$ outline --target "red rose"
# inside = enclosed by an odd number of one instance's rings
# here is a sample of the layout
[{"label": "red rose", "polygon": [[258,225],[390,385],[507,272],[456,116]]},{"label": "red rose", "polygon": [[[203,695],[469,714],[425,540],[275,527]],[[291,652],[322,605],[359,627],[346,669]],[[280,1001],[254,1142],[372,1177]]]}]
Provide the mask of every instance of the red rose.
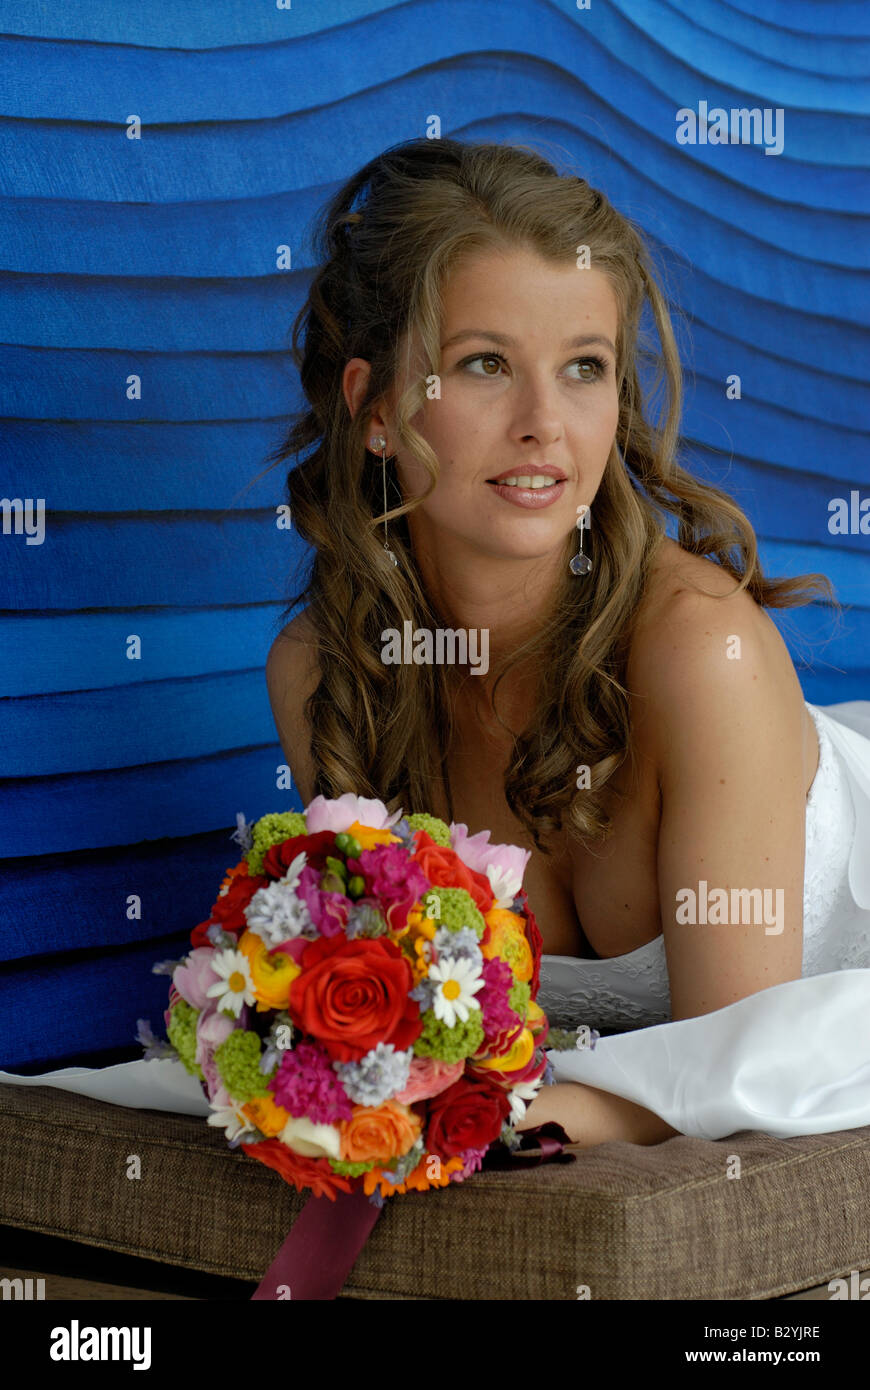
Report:
[{"label": "red rose", "polygon": [[307,864],[319,872],[326,870],[326,856],[336,856],[335,833],[331,831],[324,831],[309,835],[301,835],[292,837],[271,846],[264,856],[263,872],[269,880],[276,880],[284,877],[290,865],[297,856],[304,851],[307,857]]},{"label": "red rose", "polygon": [[543,943],[541,934],[534,915],[528,903],[528,898],[525,888],[521,888],[517,895],[522,905],[522,910],[527,918],[526,927],[526,934],[532,953],[534,964],[533,974],[530,982],[530,999],[535,1000],[538,994]]},{"label": "red rose", "polygon": [[348,1192],[352,1191],[352,1182],[346,1177],[335,1173],[326,1159],[316,1159],[296,1154],[278,1139],[272,1138],[253,1144],[240,1144],[243,1150],[277,1172],[300,1192],[305,1188],[310,1188],[314,1196],[325,1196],[334,1202],[336,1191]]},{"label": "red rose", "polygon": [[425,831],[419,829],[416,833],[414,859],[434,889],[441,887],[452,887],[464,889],[471,895],[480,912],[484,914],[492,908],[494,900],[491,886],[487,877],[469,868],[452,849],[437,845]]},{"label": "red rose", "polygon": [[480,1149],[498,1140],[503,1123],[510,1115],[510,1101],[506,1092],[484,1080],[476,1080],[463,1076],[430,1102],[426,1143],[427,1150],[446,1159],[456,1156],[468,1149]]},{"label": "red rose", "polygon": [[302,1031],[320,1040],[332,1060],[345,1061],[358,1060],[379,1042],[390,1043],[398,1050],[406,1050],[421,1033],[419,1002],[409,998],[409,991],[414,988],[414,976],[407,958],[395,943],[383,937],[347,939],[342,935],[318,939],[309,945],[301,957],[302,973],[291,983],[288,1010],[292,1020]]},{"label": "red rose", "polygon": [[262,875],[252,876],[247,872],[247,866],[242,864],[229,871],[227,877],[232,876],[226,892],[218,896],[212,908],[210,917],[192,930],[190,943],[194,946],[211,946],[206,934],[209,926],[216,923],[229,933],[239,934],[247,928],[245,910],[255,893],[270,881]]},{"label": "red rose", "polygon": [[197,925],[192,931],[190,937],[191,946],[194,948],[199,947],[210,947],[212,944],[207,935],[207,931],[213,924],[211,918],[209,918]]}]

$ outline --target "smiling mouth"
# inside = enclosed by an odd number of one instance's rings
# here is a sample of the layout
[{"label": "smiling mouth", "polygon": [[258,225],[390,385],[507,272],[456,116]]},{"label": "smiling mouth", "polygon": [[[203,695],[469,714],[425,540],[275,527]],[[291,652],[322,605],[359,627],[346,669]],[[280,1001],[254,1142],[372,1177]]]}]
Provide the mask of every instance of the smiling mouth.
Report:
[{"label": "smiling mouth", "polygon": [[565,480],[545,475],[516,475],[504,478],[488,480],[494,486],[511,486],[534,490],[551,487]]}]

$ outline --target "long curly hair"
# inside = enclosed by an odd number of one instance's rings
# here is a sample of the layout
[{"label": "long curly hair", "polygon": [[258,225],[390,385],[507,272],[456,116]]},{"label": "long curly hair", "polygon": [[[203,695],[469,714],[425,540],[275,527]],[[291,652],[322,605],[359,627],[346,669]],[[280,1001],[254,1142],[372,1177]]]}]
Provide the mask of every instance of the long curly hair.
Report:
[{"label": "long curly hair", "polygon": [[[315,631],[320,680],[306,704],[317,795],[336,796],[348,791],[380,798],[392,809],[430,809],[434,781],[440,781],[454,815],[446,761],[454,728],[451,668],[442,664],[385,666],[381,658],[381,633],[404,625],[433,630],[445,621],[422,586],[405,518],[424,498],[403,501],[392,459],[386,475],[398,503],[383,513],[382,464],[366,448],[365,425],[372,408],[391,393],[404,362],[408,384],[395,403],[395,427],[402,445],[426,470],[433,491],[440,470],[435,452],[410,423],[426,401],[426,377],[439,374],[444,284],[462,258],[481,252],[531,248],[555,264],[576,263],[579,245],[588,245],[592,264],[607,276],[618,304],[616,435],[594,503],[594,567],[580,585],[567,568],[578,534],[566,536],[563,582],[535,635],[494,664],[493,714],[500,683],[518,661],[542,673],[532,722],[515,736],[504,782],[505,801],[544,854],[554,831],[588,844],[612,830],[603,788],[632,749],[629,694],[624,683],[632,631],[669,514],[677,520],[678,544],[689,553],[718,562],[763,607],[791,607],[834,592],[821,573],[778,580],[763,577],[755,534],[747,516],[725,492],[694,477],[676,462],[681,404],[681,366],[666,301],[639,228],[582,178],[562,174],[535,150],[517,146],[419,138],[394,146],[369,162],[327,204],[314,229],[319,266],[292,329],[292,352],[309,408],[298,414],[269,463],[297,459],[286,480],[293,526],[311,549],[304,586],[288,602],[282,622],[304,604]],[[372,364],[366,393],[352,419],[342,392],[343,369],[354,356]],[[658,370],[645,394],[637,371],[642,352]],[[575,774],[578,763],[590,767],[591,785],[578,795]],[[384,554],[381,531],[385,515],[398,568]],[[643,305],[651,310],[658,342],[641,328]],[[424,359],[410,366],[411,337],[423,344]],[[662,396],[654,423],[647,416],[659,391]]]}]

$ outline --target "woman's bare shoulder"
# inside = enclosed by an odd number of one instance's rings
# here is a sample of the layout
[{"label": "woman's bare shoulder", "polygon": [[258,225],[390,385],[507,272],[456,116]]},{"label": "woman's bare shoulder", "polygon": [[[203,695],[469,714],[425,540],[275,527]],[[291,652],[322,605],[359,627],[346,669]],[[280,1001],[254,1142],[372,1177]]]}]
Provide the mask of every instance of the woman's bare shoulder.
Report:
[{"label": "woman's bare shoulder", "polygon": [[637,618],[632,645],[632,656],[636,661],[654,658],[656,646],[678,626],[688,630],[691,637],[695,628],[708,632],[711,620],[717,628],[725,627],[748,633],[778,634],[764,610],[746,590],[737,591],[737,580],[717,563],[686,551],[670,538],[665,536],[655,556]]},{"label": "woman's bare shoulder", "polygon": [[317,633],[306,609],[283,627],[272,643],[266,662],[266,680],[273,716],[281,745],[291,771],[292,778],[305,804],[312,799],[315,772],[310,753],[311,733],[305,714],[305,703],[319,683],[320,675],[317,653]]},{"label": "woman's bare shoulder", "polygon": [[804,705],[800,685],[783,637],[765,610],[746,590],[737,591],[737,581],[716,563],[687,552],[666,537],[657,554],[632,637],[626,677],[638,708],[670,709],[676,719],[704,721],[711,692],[725,681],[735,702],[750,699],[753,682],[767,690],[772,709],[793,720],[799,730]]}]

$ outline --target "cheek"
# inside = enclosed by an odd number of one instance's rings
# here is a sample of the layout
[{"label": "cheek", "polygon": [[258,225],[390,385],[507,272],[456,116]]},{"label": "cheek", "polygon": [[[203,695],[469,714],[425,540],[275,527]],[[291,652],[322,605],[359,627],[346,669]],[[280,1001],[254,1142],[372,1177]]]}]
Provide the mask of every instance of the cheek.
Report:
[{"label": "cheek", "polygon": [[588,438],[592,438],[605,450],[615,436],[619,415],[619,403],[615,391],[602,398],[596,405],[595,410],[578,423],[578,430]]}]

